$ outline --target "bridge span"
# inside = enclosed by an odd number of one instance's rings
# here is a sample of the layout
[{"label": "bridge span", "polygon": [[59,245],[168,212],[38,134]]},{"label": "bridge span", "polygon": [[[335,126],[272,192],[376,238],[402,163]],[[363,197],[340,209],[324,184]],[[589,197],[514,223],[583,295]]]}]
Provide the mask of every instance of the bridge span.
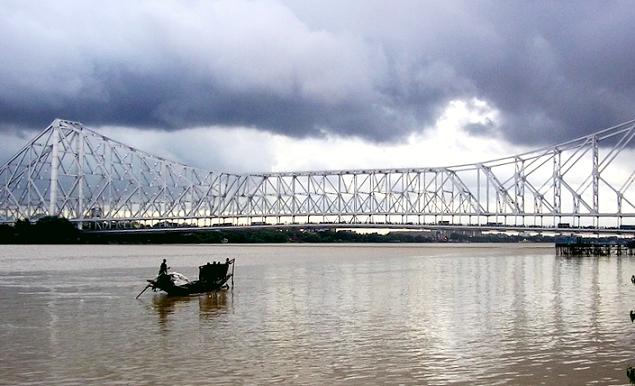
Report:
[{"label": "bridge span", "polygon": [[0,168],[0,222],[9,223],[26,218],[33,220],[46,216],[64,216],[82,228],[97,231],[139,231],[194,230],[230,227],[301,227],[507,230],[549,232],[635,233],[635,154],[633,150],[634,120],[563,143],[512,156],[477,163],[442,167],[392,168],[240,174],[203,170],[147,153],[104,136],[78,122],[56,119]]}]

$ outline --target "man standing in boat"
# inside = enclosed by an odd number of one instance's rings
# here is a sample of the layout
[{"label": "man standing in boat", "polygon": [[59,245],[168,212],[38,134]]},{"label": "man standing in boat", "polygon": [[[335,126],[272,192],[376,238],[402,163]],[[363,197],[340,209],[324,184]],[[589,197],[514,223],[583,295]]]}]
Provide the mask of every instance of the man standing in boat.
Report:
[{"label": "man standing in boat", "polygon": [[167,267],[166,259],[163,259],[163,261],[161,265],[160,264],[159,276],[166,275],[167,275],[167,270],[168,272],[169,267]]}]

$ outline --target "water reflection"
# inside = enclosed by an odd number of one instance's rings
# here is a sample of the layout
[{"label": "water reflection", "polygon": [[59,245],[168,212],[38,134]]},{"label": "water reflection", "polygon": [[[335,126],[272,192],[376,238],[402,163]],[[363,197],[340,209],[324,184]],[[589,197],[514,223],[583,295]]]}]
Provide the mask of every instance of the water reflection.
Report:
[{"label": "water reflection", "polygon": [[[519,246],[483,248],[453,246],[445,248],[315,246],[263,247],[231,247],[243,262],[234,291],[178,298],[147,292],[136,301],[141,279],[156,273],[157,256],[168,255],[161,245],[147,257],[129,256],[127,265],[133,266],[147,258],[147,268],[135,269],[128,267],[84,269],[85,259],[65,260],[64,264],[76,264],[76,270],[24,274],[2,271],[0,248],[0,384],[167,384],[171,378],[191,384],[267,384],[509,384],[628,384],[634,373],[635,348],[632,344],[635,328],[628,324],[635,286],[630,282],[635,269],[634,257],[573,258],[555,257],[551,248],[542,251]],[[216,247],[202,246],[197,256],[191,247],[180,246],[182,256],[171,258],[181,266],[194,267]],[[48,259],[57,263],[60,252]],[[42,254],[56,249],[47,245]],[[228,250],[218,249],[217,257]]]},{"label": "water reflection", "polygon": [[219,313],[223,311],[227,308],[227,291],[219,291],[201,295],[198,298],[199,302],[199,306],[200,316],[203,318],[208,318]]},{"label": "water reflection", "polygon": [[193,297],[173,297],[162,294],[156,295],[152,298],[152,304],[155,311],[156,311],[159,318],[159,325],[163,326],[163,327],[167,326],[168,319],[171,314],[173,314],[176,307],[180,303],[188,303],[192,301]]},{"label": "water reflection", "polygon": [[172,296],[168,296],[164,294],[156,295],[152,298],[152,305],[159,318],[159,326],[167,327],[172,314],[176,314],[180,312],[189,313],[195,311],[195,304],[198,303],[199,314],[201,318],[206,319],[211,317],[225,310],[227,306],[227,291],[219,291],[212,293],[182,297]]}]

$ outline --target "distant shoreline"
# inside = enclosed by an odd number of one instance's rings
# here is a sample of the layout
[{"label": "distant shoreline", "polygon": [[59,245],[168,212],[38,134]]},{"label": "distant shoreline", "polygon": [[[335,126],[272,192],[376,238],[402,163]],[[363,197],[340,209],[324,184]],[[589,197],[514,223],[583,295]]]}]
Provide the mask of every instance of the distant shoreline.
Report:
[{"label": "distant shoreline", "polygon": [[192,232],[146,233],[89,233],[76,229],[71,222],[63,218],[45,217],[34,223],[24,220],[17,221],[14,225],[0,225],[0,244],[305,244],[309,243],[318,244],[400,244],[461,243],[465,244],[486,243],[554,243],[554,237],[537,235],[511,235],[503,233],[486,234],[476,231],[445,230],[441,231],[392,231],[387,233],[367,232],[362,233],[351,230],[319,229],[229,229]]}]

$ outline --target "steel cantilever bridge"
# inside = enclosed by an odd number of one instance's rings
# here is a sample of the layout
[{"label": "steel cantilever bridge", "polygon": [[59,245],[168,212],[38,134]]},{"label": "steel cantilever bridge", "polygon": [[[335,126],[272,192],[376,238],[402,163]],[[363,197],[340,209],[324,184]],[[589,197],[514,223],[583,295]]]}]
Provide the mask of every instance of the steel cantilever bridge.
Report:
[{"label": "steel cantilever bridge", "polygon": [[33,220],[49,215],[62,216],[82,227],[100,231],[162,231],[236,226],[335,227],[428,228],[580,231],[634,233],[635,212],[634,161],[631,142],[635,134],[635,120],[564,143],[509,157],[479,163],[442,167],[374,169],[238,174],[208,171],[165,159],[134,148],[106,137],[76,122],[57,119],[0,168],[0,222],[10,223],[26,218]]}]

